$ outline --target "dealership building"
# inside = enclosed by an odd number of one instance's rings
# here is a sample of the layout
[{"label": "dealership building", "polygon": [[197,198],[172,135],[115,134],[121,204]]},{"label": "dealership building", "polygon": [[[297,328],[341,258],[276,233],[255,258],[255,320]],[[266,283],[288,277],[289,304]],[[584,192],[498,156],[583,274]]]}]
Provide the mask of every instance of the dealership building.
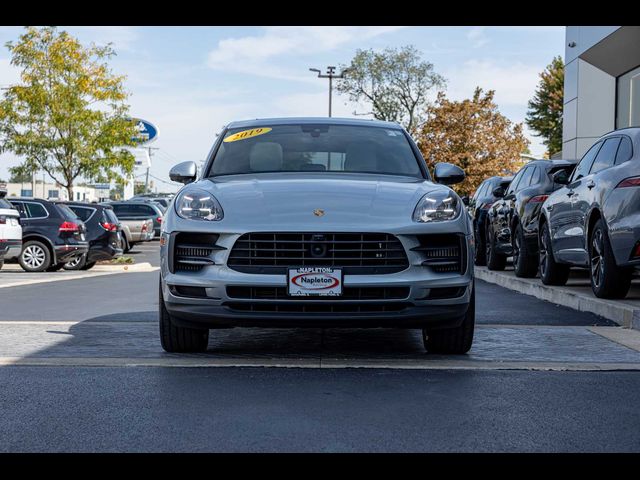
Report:
[{"label": "dealership building", "polygon": [[579,159],[601,135],[616,129],[640,125],[640,26],[567,26],[566,30],[563,127],[563,140],[562,159]]}]

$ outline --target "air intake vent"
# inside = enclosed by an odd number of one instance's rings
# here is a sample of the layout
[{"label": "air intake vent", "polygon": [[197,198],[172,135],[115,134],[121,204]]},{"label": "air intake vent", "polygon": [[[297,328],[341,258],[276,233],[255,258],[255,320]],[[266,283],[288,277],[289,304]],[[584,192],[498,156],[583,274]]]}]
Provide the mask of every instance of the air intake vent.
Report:
[{"label": "air intake vent", "polygon": [[466,246],[464,234],[434,234],[432,235],[422,235],[418,236],[420,246],[412,248],[412,251],[418,251],[423,257],[422,265],[432,268],[435,272],[444,273],[454,272],[463,274],[466,267]]},{"label": "air intake vent", "polygon": [[368,300],[389,300],[406,299],[410,293],[410,287],[344,287],[342,295],[337,297],[321,296],[297,297],[288,296],[286,287],[263,287],[241,286],[227,286],[227,296],[231,298],[241,299],[262,300],[282,300],[286,299],[298,301],[342,301],[349,300],[353,301]]},{"label": "air intake vent", "polygon": [[224,248],[215,245],[219,235],[213,234],[178,233],[175,237],[173,243],[174,247],[173,260],[173,272],[196,272],[201,270],[208,265],[214,265],[213,254],[215,251]]},{"label": "air intake vent", "polygon": [[382,233],[317,233],[251,233],[243,235],[236,241],[228,260],[228,267],[246,273],[271,274],[286,274],[289,267],[317,266],[343,268],[343,273],[352,275],[394,273],[406,269],[409,265],[403,246],[395,236]]}]

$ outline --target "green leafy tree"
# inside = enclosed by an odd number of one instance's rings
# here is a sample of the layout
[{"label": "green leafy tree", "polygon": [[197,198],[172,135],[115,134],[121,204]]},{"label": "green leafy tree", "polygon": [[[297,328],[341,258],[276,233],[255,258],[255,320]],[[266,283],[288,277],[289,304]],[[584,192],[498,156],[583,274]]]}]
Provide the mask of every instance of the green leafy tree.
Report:
[{"label": "green leafy tree", "polygon": [[10,183],[31,183],[32,181],[34,170],[18,165],[20,166],[11,167],[9,168],[10,176]]},{"label": "green leafy tree", "polygon": [[557,55],[540,75],[540,81],[535,92],[533,99],[528,102],[528,109],[526,119],[527,126],[536,132],[536,136],[542,137],[543,143],[547,148],[547,155],[552,155],[562,149],[562,121],[564,86],[564,64],[561,57]]},{"label": "green leafy tree", "polygon": [[401,123],[412,135],[418,130],[424,119],[423,113],[429,102],[428,94],[433,89],[442,89],[445,85],[445,79],[435,72],[432,64],[422,60],[420,52],[413,46],[406,46],[399,49],[388,48],[379,53],[372,50],[357,50],[356,54],[349,65],[341,67],[348,69],[344,78],[339,80],[336,87],[339,92],[347,94],[352,102],[369,105],[370,111],[353,114],[373,115],[376,119]]},{"label": "green leafy tree", "polygon": [[0,151],[11,151],[23,159],[21,166],[27,171],[42,170],[67,190],[72,199],[74,183],[78,177],[91,178],[100,176],[116,180],[134,169],[134,156],[120,147],[132,144],[135,129],[128,117],[127,93],[123,86],[124,76],[113,75],[106,61],[115,54],[110,45],[102,46],[91,45],[86,47],[66,32],[53,27],[27,27],[17,42],[6,43],[11,55],[11,64],[21,69],[20,83],[9,87],[0,101]]}]

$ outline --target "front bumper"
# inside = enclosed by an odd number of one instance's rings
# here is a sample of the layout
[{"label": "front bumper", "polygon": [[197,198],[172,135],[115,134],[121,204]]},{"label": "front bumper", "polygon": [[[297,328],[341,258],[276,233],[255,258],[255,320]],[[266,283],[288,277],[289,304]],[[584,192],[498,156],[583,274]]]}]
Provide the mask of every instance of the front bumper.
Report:
[{"label": "front bumper", "polygon": [[[244,299],[229,296],[226,289],[230,286],[273,287],[287,287],[287,275],[271,274],[251,274],[239,272],[226,266],[228,255],[239,235],[221,235],[216,244],[226,247],[215,254],[215,265],[210,265],[197,272],[184,272],[172,273],[168,267],[168,242],[161,246],[161,277],[162,293],[166,309],[178,325],[187,327],[220,328],[239,326],[251,327],[364,327],[429,328],[448,328],[458,326],[469,306],[473,285],[473,235],[465,234],[466,248],[464,273],[455,272],[439,273],[422,265],[423,259],[419,253],[411,250],[416,244],[415,235],[396,234],[407,254],[409,267],[398,273],[370,275],[345,275],[343,281],[344,288],[355,287],[404,287],[409,289],[407,296],[400,299],[342,300]],[[296,307],[313,304],[328,304],[338,305],[357,304],[371,306],[373,311],[362,313],[346,313],[339,310],[330,313],[318,312],[301,313]],[[250,304],[273,305],[277,303],[292,306],[293,310],[276,312],[248,311],[236,307]],[[206,298],[177,295],[175,287],[197,287],[206,291]],[[447,288],[458,292],[450,298],[428,298],[432,289]],[[375,309],[382,305],[393,306],[395,310]]]}]

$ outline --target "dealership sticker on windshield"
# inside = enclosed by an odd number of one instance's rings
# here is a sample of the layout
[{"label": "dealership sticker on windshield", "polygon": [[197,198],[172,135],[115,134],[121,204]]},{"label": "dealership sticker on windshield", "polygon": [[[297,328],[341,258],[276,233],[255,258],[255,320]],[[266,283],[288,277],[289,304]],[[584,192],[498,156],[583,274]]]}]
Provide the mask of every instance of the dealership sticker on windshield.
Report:
[{"label": "dealership sticker on windshield", "polygon": [[233,142],[246,139],[265,134],[271,131],[273,129],[265,126],[261,128],[256,128],[239,132],[224,138],[223,142]]},{"label": "dealership sticker on windshield", "polygon": [[320,267],[305,267],[301,268],[289,269],[288,276],[288,291],[290,296],[338,296],[342,295],[342,271],[339,269]]}]

